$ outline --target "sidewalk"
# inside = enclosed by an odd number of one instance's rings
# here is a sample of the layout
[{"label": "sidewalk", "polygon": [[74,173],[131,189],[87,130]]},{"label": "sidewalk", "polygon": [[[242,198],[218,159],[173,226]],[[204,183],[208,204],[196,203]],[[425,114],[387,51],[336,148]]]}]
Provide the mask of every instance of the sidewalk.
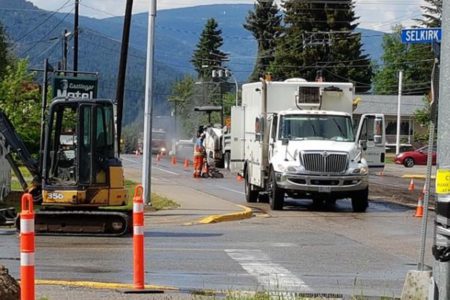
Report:
[{"label": "sidewalk", "polygon": [[[408,178],[412,177],[417,178],[425,178],[427,170],[427,166],[420,165],[416,165],[411,168],[407,168],[402,165],[400,165],[392,163],[387,163],[389,164],[385,164],[384,174],[385,176],[400,177],[404,177]],[[432,166],[432,176],[434,176],[436,172],[436,166]]]},{"label": "sidewalk", "polygon": [[169,210],[163,210],[146,214],[150,216],[163,216],[167,217],[165,221],[186,224],[205,223],[204,219],[211,219],[209,223],[213,223],[221,221],[226,217],[230,218],[227,220],[237,220],[247,218],[251,216],[251,212],[246,211],[243,207],[230,202],[202,192],[185,186],[181,186],[158,184],[152,185],[153,192],[170,199],[181,205],[178,208]]},{"label": "sidewalk", "polygon": [[[211,223],[219,222],[225,220],[237,220],[251,217],[251,211],[247,210],[243,207],[233,203],[208,194],[186,186],[160,182],[154,182],[152,185],[152,192],[170,199],[180,205],[180,207],[173,209],[146,213],[146,216],[153,216],[152,223],[158,222],[160,224],[184,224],[186,225],[198,223],[202,220],[208,218]],[[138,182],[140,181],[140,173],[133,170],[126,170],[125,173],[126,178]]]}]

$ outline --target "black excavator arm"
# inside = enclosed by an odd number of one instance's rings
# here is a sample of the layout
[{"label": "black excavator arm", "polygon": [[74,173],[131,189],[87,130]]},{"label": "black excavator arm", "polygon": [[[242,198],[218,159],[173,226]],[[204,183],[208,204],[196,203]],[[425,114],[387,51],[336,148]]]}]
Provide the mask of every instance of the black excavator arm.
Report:
[{"label": "black excavator arm", "polygon": [[[39,164],[31,155],[24,143],[18,135],[14,127],[4,112],[0,110],[0,132],[4,137],[6,142],[6,146],[9,146],[10,152],[5,156],[18,179],[24,191],[27,191],[33,194],[35,201],[38,202],[42,199],[41,192],[42,175],[39,169]],[[22,173],[19,168],[17,162],[13,159],[12,153],[15,153],[22,163],[33,176],[32,186],[29,187],[24,178]]]}]

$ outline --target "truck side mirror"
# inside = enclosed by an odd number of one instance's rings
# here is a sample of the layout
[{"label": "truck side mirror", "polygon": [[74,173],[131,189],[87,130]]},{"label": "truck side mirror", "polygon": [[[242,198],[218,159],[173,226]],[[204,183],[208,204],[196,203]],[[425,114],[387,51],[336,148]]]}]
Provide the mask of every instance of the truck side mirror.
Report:
[{"label": "truck side mirror", "polygon": [[383,143],[382,135],[383,131],[383,119],[381,118],[375,118],[374,125],[374,143],[377,145],[379,145]]},{"label": "truck side mirror", "polygon": [[265,128],[264,123],[264,118],[262,117],[256,117],[255,122],[255,140],[260,142],[263,141],[264,137],[264,132]]}]

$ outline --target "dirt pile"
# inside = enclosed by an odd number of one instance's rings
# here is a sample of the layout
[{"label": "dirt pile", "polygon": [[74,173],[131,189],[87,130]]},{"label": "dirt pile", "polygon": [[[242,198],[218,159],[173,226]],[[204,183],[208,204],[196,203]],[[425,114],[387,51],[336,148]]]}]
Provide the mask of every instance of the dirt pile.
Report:
[{"label": "dirt pile", "polygon": [[9,275],[8,269],[1,265],[0,266],[0,299],[5,300],[18,300],[20,297],[20,288],[18,283],[14,278]]}]

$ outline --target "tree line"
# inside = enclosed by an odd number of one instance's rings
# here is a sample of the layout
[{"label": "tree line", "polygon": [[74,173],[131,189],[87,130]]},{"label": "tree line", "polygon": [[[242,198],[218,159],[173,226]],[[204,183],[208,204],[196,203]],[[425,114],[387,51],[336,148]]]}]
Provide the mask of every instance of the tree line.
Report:
[{"label": "tree line", "polygon": [[[273,80],[283,80],[288,78],[299,77],[310,81],[319,80],[352,82],[357,93],[396,94],[398,83],[398,70],[404,70],[404,94],[423,95],[429,93],[433,54],[429,45],[405,45],[401,43],[400,33],[402,29],[401,25],[394,25],[392,33],[383,35],[383,53],[380,63],[371,61],[369,56],[362,51],[361,34],[355,31],[359,24],[354,11],[355,5],[353,0],[329,0],[325,1],[303,0],[284,0],[279,8],[273,0],[256,0],[253,10],[249,11],[243,27],[251,32],[257,43],[257,51],[254,68],[247,81],[257,81],[265,74],[270,73]],[[228,114],[233,103],[232,91],[227,83],[227,89],[217,87],[229,82],[229,78],[212,78],[213,71],[226,69],[226,63],[230,57],[220,49],[223,43],[222,33],[216,20],[212,18],[207,20],[193,54],[191,62],[196,72],[196,76],[188,75],[174,83],[169,101],[181,125],[179,136],[190,137],[195,131],[195,126],[207,123],[206,116],[194,112],[194,107],[201,105],[222,105],[222,98],[225,110]],[[416,20],[419,27],[439,27],[442,13],[442,0],[425,0],[426,4],[421,7],[423,11],[422,19]],[[426,119],[427,109],[418,113],[418,118]],[[213,123],[221,121],[216,114],[213,118]]]}]

